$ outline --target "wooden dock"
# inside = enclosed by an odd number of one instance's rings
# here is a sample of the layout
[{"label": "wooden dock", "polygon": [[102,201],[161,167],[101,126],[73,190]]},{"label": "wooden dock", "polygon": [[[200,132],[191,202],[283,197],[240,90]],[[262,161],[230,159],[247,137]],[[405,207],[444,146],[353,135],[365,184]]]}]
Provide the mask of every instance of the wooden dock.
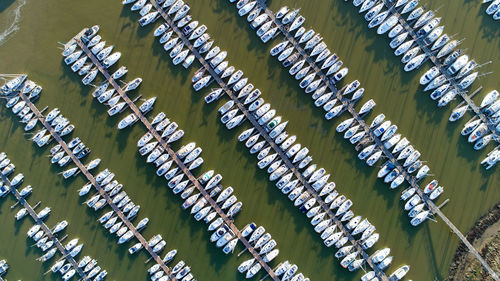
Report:
[{"label": "wooden dock", "polygon": [[496,130],[495,125],[490,122],[488,117],[481,111],[480,107],[476,105],[472,99],[472,96],[476,94],[467,95],[468,91],[466,90],[461,90],[458,86],[458,81],[454,79],[454,77],[448,73],[443,65],[435,55],[428,47],[423,41],[424,38],[417,38],[415,31],[406,21],[403,17],[394,7],[394,1],[392,2],[389,0],[384,0],[383,2],[388,9],[391,15],[397,16],[399,20],[399,24],[401,24],[408,33],[415,41],[423,52],[424,52],[433,64],[440,69],[440,73],[445,75],[447,80],[449,81],[452,87],[456,89],[459,95],[467,105],[471,108],[475,115],[479,117],[483,123],[487,125],[490,132],[495,136],[494,140],[500,143],[500,134]]},{"label": "wooden dock", "polygon": [[[155,129],[144,115],[139,109],[131,100],[107,71],[103,67],[101,63],[89,49],[81,41],[78,35],[75,39],[79,46],[91,60],[105,78],[116,91],[124,100],[128,106],[144,125],[148,131],[152,133],[154,137],[158,142],[174,161],[191,182],[198,190],[211,206],[224,221],[225,223],[260,264],[266,271],[272,279],[276,281],[280,280],[255,249],[242,234],[239,229],[235,226],[233,222],[223,211],[209,195],[209,194],[187,168],[182,161]],[[152,1],[153,5],[157,5],[155,1]],[[161,12],[164,17],[166,13]]]},{"label": "wooden dock", "polygon": [[80,171],[96,189],[119,218],[133,233],[135,237],[140,242],[150,255],[161,267],[163,271],[167,274],[170,279],[168,280],[176,280],[175,277],[171,273],[169,269],[158,255],[154,252],[152,247],[149,247],[148,242],[123,213],[113,202],[111,198],[96,181],[93,175],[89,172],[84,164],[73,154],[71,149],[69,149],[65,141],[57,134],[49,123],[45,121],[45,118],[31,101],[26,96],[26,95],[20,92],[19,94],[22,100],[24,100],[31,110],[37,117],[41,123],[50,133],[53,139],[55,139],[58,144],[60,144],[65,153],[70,156],[75,165],[79,168]]},{"label": "wooden dock", "polygon": [[[273,20],[283,34],[303,56],[312,68],[316,71],[323,81],[342,103],[348,107],[348,111],[359,124],[367,134],[384,153],[387,158],[401,171],[410,185],[416,189],[418,194],[433,213],[438,215],[467,247],[471,253],[475,256],[494,279],[498,281],[498,276],[479,254],[469,241],[465,237],[454,225],[440,210],[428,196],[423,193],[414,177],[408,173],[401,164],[397,161],[395,156],[387,149],[385,147],[379,138],[375,136],[368,126],[356,111],[351,103],[347,99],[343,98],[341,94],[335,86],[330,81],[298,43],[294,38],[280,22],[275,19],[274,15],[262,0],[259,0],[258,3]],[[485,117],[482,114],[483,122]]]},{"label": "wooden dock", "polygon": [[46,236],[51,240],[52,240],[59,251],[68,262],[72,264],[73,270],[74,268],[82,280],[89,280],[86,275],[81,268],[78,267],[78,264],[61,243],[58,238],[54,235],[49,227],[42,220],[38,218],[38,215],[28,202],[21,196],[16,188],[11,186],[10,180],[1,173],[0,174],[1,179],[4,183],[10,189],[10,193],[14,195],[17,201],[27,210],[29,214],[36,224],[40,225]]}]

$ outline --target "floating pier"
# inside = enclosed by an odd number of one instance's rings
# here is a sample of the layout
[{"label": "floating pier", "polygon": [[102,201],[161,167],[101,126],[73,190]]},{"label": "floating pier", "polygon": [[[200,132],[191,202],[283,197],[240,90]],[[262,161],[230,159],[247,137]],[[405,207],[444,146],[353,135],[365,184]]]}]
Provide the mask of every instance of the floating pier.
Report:
[{"label": "floating pier", "polygon": [[35,222],[37,224],[41,226],[41,228],[50,240],[52,240],[59,251],[68,262],[72,264],[73,269],[75,269],[81,278],[81,280],[89,280],[86,275],[81,268],[78,267],[78,264],[73,257],[71,257],[59,240],[52,232],[50,228],[40,219],[39,220],[38,215],[27,201],[21,196],[16,188],[11,186],[10,180],[1,173],[0,174],[1,179],[4,183],[10,189],[10,193],[14,195],[17,201],[27,210],[29,214]]},{"label": "floating pier", "polygon": [[[57,134],[49,123],[45,121],[45,117],[41,114],[33,103],[21,92],[19,94],[22,100],[24,100],[31,110],[37,117],[43,126],[47,129],[58,144],[60,144],[65,153],[70,156],[75,165],[79,168],[80,171],[96,189],[119,218],[133,233],[135,237],[143,246],[154,260],[160,265],[162,270],[167,274],[170,280],[176,280],[174,275],[172,275],[170,270],[158,255],[154,252],[152,247],[149,247],[148,242],[123,213],[113,202],[111,198],[96,181],[93,175],[89,172],[84,164],[73,154],[71,149],[69,149],[65,141]],[[79,33],[83,35],[83,32]]]},{"label": "floating pier", "polygon": [[[238,238],[265,270],[272,279],[276,281],[280,280],[259,254],[242,234],[238,228],[234,225],[233,221],[229,218],[209,195],[209,194],[193,175],[191,173],[174,151],[169,146],[166,141],[161,138],[161,134],[159,134],[140,110],[125,93],[117,83],[111,76],[92,52],[88,49],[86,45],[81,42],[80,38],[83,33],[82,30],[74,39],[80,47],[92,61],[101,73],[110,84],[123,99],[127,104],[127,105],[140,120],[149,132],[151,132],[156,140],[163,148],[187,177],[194,185],[211,206],[224,221],[224,222]],[[152,1],[153,5],[157,7],[156,1]],[[152,248],[147,250],[153,255]],[[143,244],[146,248],[147,244],[145,239]],[[165,13],[161,12],[162,16],[166,17]],[[113,202],[109,202],[108,197],[106,197],[108,204]],[[104,194],[104,191],[100,192]]]}]

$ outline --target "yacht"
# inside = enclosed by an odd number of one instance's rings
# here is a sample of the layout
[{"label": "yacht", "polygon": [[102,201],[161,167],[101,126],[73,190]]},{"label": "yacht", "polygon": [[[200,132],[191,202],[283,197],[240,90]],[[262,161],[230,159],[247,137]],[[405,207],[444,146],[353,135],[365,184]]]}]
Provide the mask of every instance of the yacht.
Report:
[{"label": "yacht", "polygon": [[392,122],[388,120],[384,122],[375,129],[374,128],[373,132],[375,135],[375,136],[379,137],[386,132],[386,130],[390,127],[391,123]]},{"label": "yacht", "polygon": [[453,122],[459,119],[464,116],[464,115],[468,108],[468,105],[466,105],[461,107],[460,107],[453,110],[452,114],[450,115],[449,120],[451,122]]},{"label": "yacht", "polygon": [[430,32],[424,39],[424,43],[427,45],[434,43],[441,35],[442,34],[444,30],[444,26],[439,26]]},{"label": "yacht", "polygon": [[371,111],[371,110],[376,104],[374,100],[372,99],[371,99],[365,103],[361,108],[359,112],[359,115],[363,115]]},{"label": "yacht", "polygon": [[241,16],[245,16],[247,14],[256,6],[257,2],[258,1],[253,1],[246,3],[246,4],[239,8],[238,13]]},{"label": "yacht", "polygon": [[458,46],[459,42],[460,41],[455,40],[452,40],[444,45],[444,47],[442,47],[436,56],[439,59],[449,54]]},{"label": "yacht", "polygon": [[[4,92],[5,93],[9,93],[11,92],[22,84],[27,77],[27,75],[23,75],[13,80],[10,80],[13,82],[10,84],[6,84],[2,87]],[[72,64],[78,60],[83,53],[84,52],[80,50],[80,51],[75,52],[68,56],[64,59],[64,62],[68,65]]]},{"label": "yacht", "polygon": [[395,25],[390,31],[389,30],[388,37],[392,39],[393,38],[400,34],[401,34],[401,33],[404,29],[402,25],[400,24]]},{"label": "yacht", "polygon": [[[290,41],[283,41],[272,48],[270,52],[271,56],[275,56],[279,54],[288,46],[289,42]],[[283,59],[279,60],[282,61]],[[293,48],[292,49],[293,51]],[[291,54],[291,51],[290,52]]]},{"label": "yacht", "polygon": [[399,47],[407,38],[408,36],[408,32],[404,32],[393,39],[390,43],[390,47],[394,49],[395,48]]},{"label": "yacht", "polygon": [[71,66],[71,70],[74,72],[76,72],[80,70],[86,62],[88,58],[86,55],[78,60]]},{"label": "yacht", "polygon": [[91,70],[82,80],[82,82],[84,85],[88,85],[89,84],[94,80],[98,73],[98,69],[94,68],[96,69]]},{"label": "yacht", "polygon": [[304,50],[312,49],[313,48],[319,43],[320,43],[323,38],[319,33],[315,35],[309,40],[308,40],[304,47]]},{"label": "yacht", "polygon": [[153,11],[155,12],[151,12],[145,15],[139,19],[139,23],[141,26],[145,26],[155,21],[158,17],[158,11]]},{"label": "yacht", "polygon": [[[140,10],[146,5],[147,1],[148,0],[138,0],[137,2],[133,1],[135,2],[133,6],[131,7],[131,11],[135,11]],[[124,3],[127,4],[129,3]]]},{"label": "yacht", "polygon": [[500,112],[500,100],[496,100],[496,101],[485,109],[484,108],[484,113],[488,116],[493,117],[498,114],[497,113],[499,110]]},{"label": "yacht", "polygon": [[381,137],[381,141],[383,142],[391,138],[396,133],[398,128],[397,125],[393,124],[394,125],[389,126],[386,130],[382,135]]},{"label": "yacht", "polygon": [[25,187],[21,190],[19,192],[20,197],[25,197],[31,194],[32,190],[32,189],[31,185],[29,185]]},{"label": "yacht", "polygon": [[66,57],[70,55],[75,51],[78,46],[76,43],[76,42],[73,43],[65,45],[64,49],[61,56]]},{"label": "yacht", "polygon": [[479,65],[474,61],[476,60],[471,60],[466,63],[468,64],[465,64],[456,76],[455,78],[457,79],[461,79],[463,77],[467,75],[477,67]]},{"label": "yacht", "polygon": [[377,30],[377,34],[382,34],[386,33],[389,29],[393,28],[398,22],[398,16],[394,15],[392,15],[387,19],[379,26]]},{"label": "yacht", "polygon": [[[20,220],[25,217],[28,213],[27,209],[23,208],[17,212],[15,216],[16,220]],[[1,188],[0,186],[0,190],[2,190],[3,185]],[[6,189],[7,191],[9,190],[7,189]],[[3,196],[0,196],[0,198],[1,197]],[[0,193],[1,195],[1,192]]]},{"label": "yacht", "polygon": [[114,48],[114,46],[108,46],[100,51],[96,56],[98,59],[99,60],[101,61],[109,56]]},{"label": "yacht", "polygon": [[121,53],[119,52],[115,52],[104,59],[102,64],[105,69],[109,68],[110,67],[116,63],[120,58],[121,57]]},{"label": "yacht", "polygon": [[461,80],[460,81],[458,84],[458,87],[462,90],[463,90],[470,86],[475,80],[478,76],[478,72],[473,72],[475,73],[470,74]]},{"label": "yacht", "polygon": [[247,22],[249,22],[249,23],[253,22],[253,19],[254,21],[256,17],[260,15],[262,11],[260,7],[258,7],[254,9],[248,14],[247,18]]},{"label": "yacht", "polygon": [[388,149],[389,149],[396,145],[401,139],[401,134],[397,134],[391,137],[386,141],[385,140],[384,147]]},{"label": "yacht", "polygon": [[371,28],[375,27],[379,25],[386,19],[389,14],[389,11],[385,11],[383,12],[378,14],[369,22],[368,27]]},{"label": "yacht", "polygon": [[[267,25],[266,30],[270,27],[272,23],[271,21],[267,22],[266,21],[270,18],[269,17],[268,14],[264,13],[263,14],[258,16],[254,19],[250,25],[251,28],[255,29],[263,24],[266,25]],[[261,31],[260,33],[264,34],[262,33],[265,33]],[[265,22],[267,23],[265,24],[263,23]]]},{"label": "yacht", "polygon": [[[402,44],[397,47],[394,53],[397,56],[399,56],[408,52],[408,51],[415,41],[416,40],[410,40]],[[413,49],[418,51],[420,49]]]},{"label": "yacht", "polygon": [[377,16],[384,6],[384,3],[380,3],[370,9],[365,15],[365,20],[369,22],[370,22]]},{"label": "yacht", "polygon": [[377,2],[379,0],[366,0],[365,2],[364,0],[359,10],[359,13],[363,13],[368,10],[372,8]]},{"label": "yacht", "polygon": [[310,56],[314,56],[319,54],[328,48],[327,47],[327,46],[325,42],[320,42],[322,43],[317,44],[313,49],[310,54]]},{"label": "yacht", "polygon": [[405,53],[401,60],[402,63],[406,64],[414,58],[416,57],[416,56],[420,51],[421,50],[419,46],[415,47],[406,52]]},{"label": "yacht", "polygon": [[381,151],[377,151],[371,155],[367,160],[368,161],[366,161],[369,166],[373,166],[380,158],[381,157],[383,152]]},{"label": "yacht", "polygon": [[476,141],[482,137],[488,132],[488,128],[486,124],[482,123],[476,128],[475,128],[469,136],[468,138],[468,142],[472,142],[471,143]]},{"label": "yacht", "polygon": [[355,125],[357,126],[354,126],[349,129],[345,132],[344,137],[346,139],[350,139],[357,131],[360,127],[360,125]]},{"label": "yacht", "polygon": [[421,85],[425,85],[427,84],[435,78],[440,72],[439,68],[436,66],[434,66],[422,75],[420,79],[420,83]]},{"label": "yacht", "polygon": [[[449,82],[448,84],[442,85],[440,86],[436,89],[430,94],[431,99],[436,100],[442,97],[444,93],[446,93],[448,89],[450,86]],[[444,83],[444,81],[441,82]]]},{"label": "yacht", "polygon": [[[437,27],[441,20],[440,16],[429,21],[422,26],[416,33],[417,38],[421,38],[425,37],[433,30]],[[432,11],[428,11],[431,13],[432,13]]]},{"label": "yacht", "polygon": [[433,44],[431,47],[431,51],[434,51],[441,48],[446,44],[449,42],[450,38],[451,37],[446,34],[440,36]]},{"label": "yacht", "polygon": [[120,130],[125,128],[136,122],[138,119],[138,117],[133,113],[132,113],[120,121],[118,125],[118,129],[120,129]]},{"label": "yacht", "polygon": [[486,12],[488,15],[492,15],[493,14],[499,10],[500,10],[500,1],[496,0],[491,3],[486,10]]},{"label": "yacht", "polygon": [[446,69],[448,70],[446,70],[448,74],[453,75],[455,74],[464,67],[467,63],[469,59],[468,55],[463,55],[459,57],[458,57],[453,64]]}]

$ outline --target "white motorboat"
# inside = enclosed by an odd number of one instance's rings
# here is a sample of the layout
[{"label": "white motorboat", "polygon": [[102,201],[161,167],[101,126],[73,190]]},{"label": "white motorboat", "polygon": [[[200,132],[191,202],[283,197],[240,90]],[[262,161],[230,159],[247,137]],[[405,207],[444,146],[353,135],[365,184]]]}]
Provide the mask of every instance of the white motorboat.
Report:
[{"label": "white motorboat", "polygon": [[158,17],[159,12],[158,11],[154,11],[145,15],[139,19],[139,23],[141,26],[145,26],[155,21]]},{"label": "white motorboat", "polygon": [[387,19],[379,26],[377,30],[377,34],[382,34],[386,33],[389,29],[393,28],[398,22],[398,16],[394,15],[392,15]]},{"label": "white motorboat", "polygon": [[375,27],[379,25],[386,19],[389,14],[389,11],[385,11],[378,14],[369,22],[368,27],[371,28]]},{"label": "white motorboat", "polygon": [[401,24],[397,24],[389,31],[388,36],[388,37],[392,39],[393,38],[399,35],[404,29],[404,28]]},{"label": "white motorboat", "polygon": [[422,75],[420,79],[420,83],[421,85],[425,85],[427,84],[435,78],[440,72],[439,68],[436,66],[434,66]]},{"label": "white motorboat", "polygon": [[103,60],[103,64],[102,64],[105,69],[110,67],[116,63],[120,58],[121,57],[121,53],[119,52],[115,52],[107,57]]}]

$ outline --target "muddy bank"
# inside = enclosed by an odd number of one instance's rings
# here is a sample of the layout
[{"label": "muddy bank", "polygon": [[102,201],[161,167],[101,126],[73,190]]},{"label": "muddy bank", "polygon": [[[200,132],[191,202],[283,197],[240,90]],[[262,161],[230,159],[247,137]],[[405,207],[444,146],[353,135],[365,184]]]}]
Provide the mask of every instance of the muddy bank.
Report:
[{"label": "muddy bank", "polygon": [[[472,229],[466,234],[467,240],[471,242],[481,255],[496,272],[500,271],[500,201],[485,215],[479,219]],[[460,243],[454,257],[449,269],[449,276],[447,280],[493,280],[474,257],[468,253],[467,247],[462,243]]]}]

